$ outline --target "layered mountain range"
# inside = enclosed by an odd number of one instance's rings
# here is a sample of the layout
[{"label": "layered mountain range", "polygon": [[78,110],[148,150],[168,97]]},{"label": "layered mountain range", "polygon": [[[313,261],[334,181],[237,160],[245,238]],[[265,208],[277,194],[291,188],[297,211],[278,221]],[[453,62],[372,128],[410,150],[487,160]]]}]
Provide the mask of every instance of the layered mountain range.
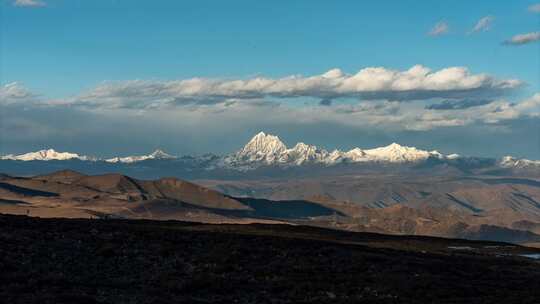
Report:
[{"label": "layered mountain range", "polygon": [[347,165],[376,165],[417,166],[423,164],[443,164],[460,168],[487,167],[503,169],[540,170],[540,161],[520,159],[509,156],[497,160],[486,158],[467,157],[456,154],[445,155],[436,151],[427,151],[394,143],[387,146],[370,149],[355,148],[347,151],[337,150],[330,151],[300,142],[289,149],[277,136],[261,132],[256,135],[241,149],[237,152],[222,156],[211,154],[200,156],[185,156],[179,157],[168,154],[161,150],[157,150],[147,155],[116,157],[104,159],[67,152],[59,152],[49,149],[17,155],[13,154],[2,156],[0,160],[7,161],[59,161],[72,160],[98,163],[121,164],[136,164],[151,161],[166,161],[188,167],[191,172],[198,171],[204,171],[227,170],[245,172],[262,168],[296,168],[313,166],[324,167],[333,167]]},{"label": "layered mountain range", "polygon": [[70,160],[74,159],[83,160],[93,160],[86,156],[82,156],[76,153],[64,152],[58,152],[53,149],[45,149],[34,152],[30,152],[18,155],[10,154],[0,157],[1,160],[7,160],[30,161],[39,161],[62,160]]},{"label": "layered mountain range", "polygon": [[147,155],[135,156],[120,157],[116,157],[108,159],[105,159],[106,162],[115,163],[119,162],[124,163],[132,163],[147,160],[164,159],[162,160],[169,159],[175,159],[176,157],[165,152],[159,149],[158,149],[153,152]]},{"label": "layered mountain range", "polygon": [[235,153],[224,157],[222,161],[223,166],[243,170],[253,169],[262,166],[299,166],[309,164],[321,164],[329,166],[345,163],[372,162],[401,163],[412,163],[422,161],[431,157],[439,159],[452,159],[458,157],[457,155],[446,156],[436,151],[425,151],[410,147],[402,146],[396,143],[393,143],[387,146],[373,149],[366,149],[357,148],[347,151],[335,150],[331,152],[317,147],[300,142],[290,149],[276,136],[267,134],[260,132],[251,139],[242,149]]},{"label": "layered mountain range", "polygon": [[285,223],[329,227],[354,231],[363,231],[392,234],[424,235],[505,241],[535,245],[540,243],[540,183],[533,180],[491,178],[471,180],[466,179],[452,180],[442,177],[437,180],[416,177],[390,178],[386,176],[368,176],[360,178],[345,177],[329,180],[250,181],[243,184],[234,183],[215,185],[201,181],[197,184],[176,178],[162,178],[154,180],[142,180],[119,174],[86,175],[68,169],[47,174],[30,177],[16,177],[0,173],[0,214],[22,214],[40,217],[148,219],[219,223]]},{"label": "layered mountain range", "polygon": [[107,158],[103,159],[66,152],[57,152],[52,149],[18,155],[6,155],[0,160],[1,172],[9,175],[0,176],[0,212],[15,213],[30,212],[34,215],[80,217],[99,215],[132,218],[177,219],[194,221],[235,222],[269,221],[303,223],[359,231],[503,240],[515,242],[540,243],[540,162],[510,157],[498,159],[466,157],[455,154],[446,155],[436,151],[427,151],[394,143],[375,149],[327,150],[303,143],[288,147],[276,136],[261,132],[253,137],[242,149],[228,155],[174,156],[158,150],[146,155]]}]

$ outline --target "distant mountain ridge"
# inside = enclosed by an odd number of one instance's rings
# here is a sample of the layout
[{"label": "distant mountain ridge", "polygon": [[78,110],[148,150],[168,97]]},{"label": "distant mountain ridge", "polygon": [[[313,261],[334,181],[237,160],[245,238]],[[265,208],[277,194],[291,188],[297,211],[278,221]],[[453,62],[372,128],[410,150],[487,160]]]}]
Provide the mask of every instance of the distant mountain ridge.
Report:
[{"label": "distant mountain ridge", "polygon": [[[211,154],[199,157],[195,156],[186,156],[180,157],[169,154],[159,149],[147,155],[140,155],[117,157],[103,159],[67,152],[58,152],[53,149],[48,149],[17,155],[10,154],[0,157],[0,160],[29,161],[53,161],[74,160],[100,162],[115,164],[132,164],[152,160],[191,162],[194,171],[198,165],[200,170],[223,170],[246,171],[257,169],[263,167],[276,167],[287,168],[300,167],[308,165],[317,165],[329,167],[341,164],[393,164],[397,165],[410,164],[418,164],[432,160],[438,162],[444,162],[464,164],[471,164],[478,163],[480,158],[461,156],[457,154],[445,155],[435,150],[428,151],[393,143],[387,146],[369,149],[355,148],[347,151],[337,150],[330,151],[301,142],[289,148],[275,135],[258,132],[246,145],[236,152],[222,156]],[[482,160],[491,160],[498,167],[504,169],[540,169],[540,161],[514,158],[509,155],[498,160],[485,158]]]},{"label": "distant mountain ridge", "polygon": [[104,160],[107,162],[114,163],[120,162],[123,163],[131,163],[136,162],[153,159],[174,159],[178,157],[169,154],[159,149],[158,149],[153,152],[147,155],[135,156],[120,157],[116,157]]},{"label": "distant mountain ridge", "polygon": [[259,132],[239,151],[223,158],[223,167],[243,169],[251,169],[265,165],[297,166],[312,163],[332,166],[341,163],[372,162],[403,163],[412,163],[422,161],[431,157],[439,159],[447,159],[448,157],[436,151],[426,151],[411,147],[402,146],[396,143],[383,147],[368,149],[355,148],[348,151],[335,150],[331,152],[302,142],[297,143],[294,147],[289,149],[285,145],[277,136],[264,134],[264,132]]},{"label": "distant mountain ridge", "polygon": [[38,160],[42,161],[57,160],[69,160],[73,159],[86,160],[90,160],[90,157],[80,155],[76,153],[64,152],[58,152],[53,149],[44,149],[35,152],[31,152],[18,155],[9,154],[1,157],[0,159],[5,160],[33,161]]}]

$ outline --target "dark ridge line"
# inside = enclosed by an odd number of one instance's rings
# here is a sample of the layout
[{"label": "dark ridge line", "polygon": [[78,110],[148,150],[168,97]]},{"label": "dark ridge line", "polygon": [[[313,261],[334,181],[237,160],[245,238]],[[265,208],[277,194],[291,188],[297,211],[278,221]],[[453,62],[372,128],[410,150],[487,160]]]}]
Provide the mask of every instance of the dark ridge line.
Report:
[{"label": "dark ridge line", "polygon": [[29,196],[35,196],[52,197],[56,197],[60,195],[57,193],[50,192],[31,189],[14,185],[7,183],[0,182],[0,188],[10,191]]},{"label": "dark ridge line", "polygon": [[4,199],[0,199],[0,204],[18,205],[31,205],[28,202],[17,200]]},{"label": "dark ridge line", "polygon": [[532,198],[528,196],[521,193],[519,193],[513,192],[515,193],[511,193],[515,196],[525,199],[527,202],[535,207],[540,209],[540,203],[535,200]]},{"label": "dark ridge line", "polygon": [[463,207],[475,213],[479,213],[485,210],[482,209],[479,209],[469,204],[458,199],[452,195],[448,193],[446,193],[446,194],[450,200],[451,200]]},{"label": "dark ridge line", "polygon": [[540,182],[531,179],[523,178],[510,178],[512,177],[504,178],[489,178],[469,177],[465,177],[462,179],[469,180],[473,180],[480,181],[487,184],[513,184],[526,185],[536,187],[540,187]]}]

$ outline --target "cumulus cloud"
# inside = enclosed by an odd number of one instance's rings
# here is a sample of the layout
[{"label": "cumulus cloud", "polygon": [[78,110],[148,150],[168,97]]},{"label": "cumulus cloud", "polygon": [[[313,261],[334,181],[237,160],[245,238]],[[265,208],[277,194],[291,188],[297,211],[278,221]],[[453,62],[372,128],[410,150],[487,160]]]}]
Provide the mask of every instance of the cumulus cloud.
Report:
[{"label": "cumulus cloud", "polygon": [[473,107],[467,107],[443,110],[423,107],[419,104],[390,101],[378,102],[364,102],[352,105],[343,104],[321,108],[309,107],[293,109],[282,106],[269,110],[264,111],[272,120],[275,114],[279,117],[288,117],[283,119],[284,124],[287,120],[313,124],[322,123],[336,123],[352,127],[367,129],[381,129],[393,131],[405,130],[414,131],[426,131],[443,128],[468,126],[473,125],[488,125],[495,127],[506,122],[533,117],[540,117],[540,93],[516,104],[505,100],[497,100]]},{"label": "cumulus cloud", "polygon": [[14,6],[21,7],[42,7],[46,6],[46,3],[42,1],[38,0],[15,0],[13,3]]},{"label": "cumulus cloud", "polygon": [[483,106],[477,107],[473,109],[468,109],[466,115],[478,121],[489,124],[496,124],[505,121],[517,119],[525,117],[538,117],[540,114],[540,92],[531,97],[520,102],[514,103],[503,100],[493,102]]},{"label": "cumulus cloud", "polygon": [[449,26],[446,21],[441,21],[434,25],[434,26],[428,33],[428,35],[433,36],[440,36],[448,33],[449,31]]},{"label": "cumulus cloud", "polygon": [[540,32],[532,32],[524,34],[519,34],[514,36],[510,39],[503,42],[503,44],[510,45],[522,45],[534,42],[540,40]]},{"label": "cumulus cloud", "polygon": [[495,19],[495,17],[491,16],[486,16],[478,20],[478,21],[474,27],[469,33],[469,34],[487,31],[490,30],[493,23]]},{"label": "cumulus cloud", "polygon": [[326,110],[325,115],[320,115],[326,119],[331,119],[347,124],[370,127],[377,126],[397,130],[402,129],[418,131],[425,131],[440,128],[472,125],[477,124],[494,125],[509,121],[531,117],[540,117],[540,92],[526,100],[516,103],[503,100],[497,100],[474,106],[469,106],[451,108],[425,107],[412,103],[389,102],[379,103],[365,103],[357,105],[350,105],[330,108],[330,111]]},{"label": "cumulus cloud", "polygon": [[280,106],[273,109],[264,111],[272,120],[276,117],[283,117],[283,123],[293,121],[300,123],[318,124],[325,123],[334,123],[362,129],[380,129],[392,131],[408,130],[413,131],[428,131],[442,128],[459,127],[474,125],[488,125],[495,127],[506,122],[533,117],[539,117],[540,111],[540,93],[518,103],[514,103],[503,100],[497,100],[476,106],[442,110],[434,108],[428,108],[416,103],[405,103],[393,101],[376,102],[371,101],[354,104],[343,104],[320,108],[313,107],[297,108],[291,108],[284,106]]},{"label": "cumulus cloud", "polygon": [[[5,113],[13,113],[13,109],[25,109],[21,113],[31,113],[35,111],[46,111],[51,115],[71,117],[70,112],[77,112],[79,116],[89,115],[107,117],[114,121],[120,117],[145,117],[159,120],[166,116],[176,121],[189,122],[194,125],[199,121],[223,123],[222,127],[238,121],[255,124],[265,122],[269,124],[337,124],[354,128],[426,131],[435,129],[478,124],[493,125],[526,117],[540,117],[540,93],[521,102],[515,103],[504,100],[500,92],[517,88],[522,83],[516,79],[500,80],[485,74],[472,74],[464,68],[455,67],[432,71],[422,66],[416,66],[404,71],[389,70],[382,68],[365,68],[354,74],[347,74],[337,69],[312,77],[292,76],[276,79],[259,77],[241,80],[227,80],[198,78],[173,81],[148,81],[138,80],[115,83],[105,83],[86,93],[70,98],[49,100],[33,93],[19,83],[8,83],[0,88],[0,105]],[[293,97],[300,97],[301,104],[291,102]],[[305,97],[321,102],[305,103]],[[348,97],[342,100],[338,97]]]},{"label": "cumulus cloud", "polygon": [[538,3],[536,4],[530,5],[528,8],[529,11],[533,13],[540,13],[540,3]]},{"label": "cumulus cloud", "polygon": [[4,105],[16,103],[26,103],[34,100],[37,96],[28,89],[21,84],[16,82],[12,82],[2,86],[0,86],[0,105]]},{"label": "cumulus cloud", "polygon": [[538,114],[538,108],[540,108],[540,93],[536,93],[536,94],[532,96],[532,97],[521,102],[513,105],[515,108],[522,112],[524,111],[537,110],[532,112],[531,113],[535,116],[539,115]]},{"label": "cumulus cloud", "polygon": [[104,83],[85,93],[73,98],[56,101],[61,103],[92,108],[152,109],[182,105],[199,104],[212,104],[235,100],[257,100],[265,98],[278,99],[293,99],[297,97],[305,97],[323,100],[321,104],[328,105],[337,98],[356,98],[376,100],[408,100],[438,98],[461,98],[475,96],[499,96],[505,92],[519,87],[523,83],[515,79],[507,79],[501,80],[486,74],[472,74],[466,67],[450,67],[435,71],[421,65],[417,65],[405,71],[392,70],[380,67],[370,67],[362,69],[354,74],[347,74],[338,69],[333,69],[323,74],[308,77],[294,75],[276,79],[263,77],[244,79],[217,79],[197,78],[169,81],[157,81],[137,80]]},{"label": "cumulus cloud", "polygon": [[[495,127],[503,123],[530,117],[540,117],[540,93],[528,99],[515,103],[503,99],[490,101],[473,106],[469,104],[445,108],[424,106],[424,102],[376,101],[361,101],[354,103],[336,103],[325,106],[312,105],[300,107],[284,103],[264,101],[255,102],[240,99],[224,103],[199,105],[193,104],[182,107],[169,109],[157,109],[146,112],[140,117],[152,118],[159,120],[166,119],[194,126],[201,122],[212,124],[217,128],[222,127],[242,121],[244,125],[332,125],[332,124],[367,130],[404,131],[428,131],[443,128],[460,127],[474,125],[488,125]],[[127,112],[120,109],[111,109],[103,114],[112,117],[138,115],[137,112]]]}]

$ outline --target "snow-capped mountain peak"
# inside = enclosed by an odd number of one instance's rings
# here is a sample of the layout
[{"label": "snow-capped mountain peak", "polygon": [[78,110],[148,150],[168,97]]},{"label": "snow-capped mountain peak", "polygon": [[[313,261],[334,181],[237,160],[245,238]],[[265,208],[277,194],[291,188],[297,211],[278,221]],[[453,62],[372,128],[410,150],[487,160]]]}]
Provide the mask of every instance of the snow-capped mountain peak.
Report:
[{"label": "snow-capped mountain peak", "polygon": [[509,156],[504,157],[498,160],[493,159],[484,160],[472,157],[463,157],[457,154],[445,155],[435,150],[431,151],[422,150],[414,147],[405,146],[394,142],[386,146],[369,149],[364,149],[357,147],[347,151],[338,150],[328,151],[303,142],[296,143],[292,148],[288,148],[277,136],[260,132],[250,139],[246,145],[237,152],[223,156],[211,155],[199,157],[186,156],[179,158],[158,149],[149,154],[105,159],[99,159],[68,152],[58,152],[53,149],[48,149],[17,155],[11,154],[0,157],[0,160],[33,161],[66,160],[98,161],[112,163],[134,163],[147,160],[164,160],[177,159],[179,165],[191,166],[189,170],[205,170],[224,169],[240,171],[245,171],[263,167],[274,166],[284,168],[315,165],[328,167],[340,164],[356,164],[369,163],[396,164],[400,165],[420,163],[429,159],[436,159],[453,164],[464,163],[477,165],[481,163],[491,164],[502,168],[540,170],[540,161],[520,159]]},{"label": "snow-capped mountain peak", "polygon": [[261,162],[259,161],[265,162],[269,164],[274,162],[278,159],[280,154],[284,152],[287,148],[283,142],[276,136],[268,134],[268,135],[263,132],[259,132],[239,151],[235,154],[235,158],[241,159],[245,161],[255,162],[254,161]]},{"label": "snow-capped mountain peak", "polygon": [[289,161],[299,165],[303,164],[307,162],[325,162],[325,159],[329,157],[329,152],[323,149],[319,149],[315,146],[306,144],[302,142],[299,142],[292,148],[285,151],[282,158],[285,162]]},{"label": "snow-capped mountain peak", "polygon": [[[363,149],[356,147],[344,153],[343,153],[345,157],[353,161],[357,161],[362,159],[366,157],[366,153]],[[340,152],[342,151],[336,150],[336,152]]]},{"label": "snow-capped mountain peak", "polygon": [[511,156],[505,156],[499,161],[499,165],[502,167],[507,168],[516,168],[520,169],[527,168],[540,168],[540,161],[538,160],[518,159]]},{"label": "snow-capped mountain peak", "polygon": [[314,155],[320,151],[317,147],[313,145],[309,145],[302,142],[298,142],[293,148],[289,149],[288,148],[286,152],[293,153],[300,155]]},{"label": "snow-capped mountain peak", "polygon": [[176,158],[176,157],[167,153],[160,149],[157,149],[148,156],[150,156],[154,159],[171,159]]},{"label": "snow-capped mountain peak", "polygon": [[313,145],[306,144],[302,142],[297,143],[293,148],[287,148],[283,142],[276,136],[261,132],[256,135],[239,151],[224,158],[223,164],[227,167],[232,168],[242,168],[243,170],[258,167],[262,165],[271,165],[288,166],[301,165],[309,163],[316,164],[322,164],[328,166],[337,164],[343,162],[349,163],[372,162],[385,162],[394,163],[417,162],[425,160],[431,157],[442,159],[446,157],[437,151],[426,151],[411,147],[403,146],[397,143],[393,143],[387,146],[383,147],[365,150],[360,148],[355,148],[346,152],[335,150],[330,153],[326,150],[320,149]]},{"label": "snow-capped mountain peak", "polygon": [[393,143],[387,146],[366,150],[364,151],[369,159],[377,161],[383,161],[399,163],[406,162],[415,162],[429,158],[431,156],[437,156],[441,154],[437,152],[430,152],[418,149],[414,147],[410,147],[399,145],[401,144]]},{"label": "snow-capped mountain peak", "polygon": [[177,157],[172,155],[171,155],[163,151],[163,150],[158,149],[153,152],[147,155],[132,156],[122,157],[116,157],[104,160],[107,162],[112,163],[132,163],[146,160],[159,159],[173,159]]},{"label": "snow-capped mountain peak", "polygon": [[459,154],[457,154],[453,153],[455,154],[450,154],[446,156],[446,158],[452,160],[457,159],[461,157]]},{"label": "snow-capped mountain peak", "polygon": [[47,161],[52,160],[68,160],[73,159],[88,160],[88,157],[79,155],[75,153],[65,152],[58,152],[53,149],[45,149],[34,152],[24,153],[26,154],[15,155],[11,154],[1,157],[1,159],[6,160],[34,161],[35,160]]},{"label": "snow-capped mountain peak", "polygon": [[254,153],[265,153],[263,154],[279,153],[283,151],[288,148],[284,144],[279,138],[278,136],[268,134],[268,135],[263,132],[260,132],[253,137],[243,148],[240,152],[245,154]]}]

